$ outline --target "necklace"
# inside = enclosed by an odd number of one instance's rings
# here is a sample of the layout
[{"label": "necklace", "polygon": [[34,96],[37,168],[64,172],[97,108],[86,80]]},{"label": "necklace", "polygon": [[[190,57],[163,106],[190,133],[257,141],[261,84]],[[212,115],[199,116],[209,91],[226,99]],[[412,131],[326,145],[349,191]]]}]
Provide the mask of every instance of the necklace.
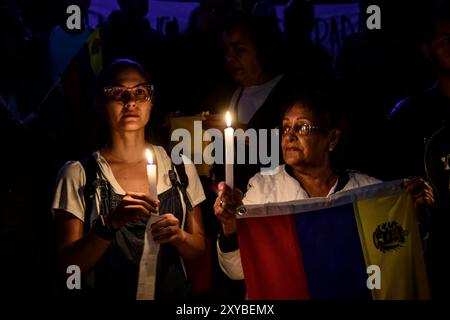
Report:
[{"label": "necklace", "polygon": [[111,151],[105,150],[103,152],[105,158],[108,162],[115,163],[119,163],[123,165],[130,166],[136,166],[141,164],[146,161],[144,157],[141,159],[137,161],[128,161],[120,156],[114,155]]}]

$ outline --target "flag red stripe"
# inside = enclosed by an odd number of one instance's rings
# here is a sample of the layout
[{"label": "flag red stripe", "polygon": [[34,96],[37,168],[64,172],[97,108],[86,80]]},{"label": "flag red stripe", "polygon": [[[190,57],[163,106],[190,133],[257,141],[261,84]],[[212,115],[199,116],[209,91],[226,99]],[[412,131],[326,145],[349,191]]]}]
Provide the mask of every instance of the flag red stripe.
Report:
[{"label": "flag red stripe", "polygon": [[308,299],[309,295],[297,233],[294,220],[292,215],[280,216],[268,217],[264,219],[256,219],[252,218],[244,219],[239,219],[237,224],[239,241],[243,267],[247,289],[248,298],[254,300],[291,300]]}]

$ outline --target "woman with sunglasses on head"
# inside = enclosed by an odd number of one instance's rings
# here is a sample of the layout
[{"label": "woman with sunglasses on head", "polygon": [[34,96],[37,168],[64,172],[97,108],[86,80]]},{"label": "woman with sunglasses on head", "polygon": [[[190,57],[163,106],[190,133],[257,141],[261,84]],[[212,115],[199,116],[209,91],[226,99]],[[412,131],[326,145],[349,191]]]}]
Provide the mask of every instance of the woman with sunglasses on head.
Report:
[{"label": "woman with sunglasses on head", "polygon": [[[219,186],[219,193],[214,206],[215,214],[221,222],[222,230],[217,242],[217,247],[220,266],[227,276],[235,280],[244,278],[238,247],[235,216],[237,208],[241,205],[261,204],[292,201],[317,197],[328,197],[335,193],[382,182],[365,174],[341,169],[339,158],[341,151],[343,138],[346,126],[334,96],[329,92],[305,87],[301,92],[293,94],[282,115],[282,123],[280,127],[281,147],[285,164],[278,167],[270,174],[257,174],[249,181],[247,191],[242,199],[242,192],[234,188],[233,193],[223,182]],[[416,178],[408,180],[406,190],[412,194],[418,207],[422,208],[433,205],[434,201],[433,192],[430,186],[423,180]]]},{"label": "woman with sunglasses on head", "polygon": [[[183,261],[195,259],[204,253],[204,230],[199,205],[205,198],[195,166],[191,164],[175,168],[165,150],[161,147],[150,144],[145,134],[153,106],[151,79],[140,64],[122,58],[107,66],[99,76],[97,92],[99,109],[109,128],[109,140],[107,144],[82,161],[69,161],[61,170],[58,177],[52,207],[56,229],[56,237],[59,260],[64,273],[69,265],[79,265],[87,286],[95,294],[131,299],[136,299],[140,260],[142,255],[147,221],[151,215],[159,213],[162,218],[152,225],[147,235],[160,245],[157,261],[154,299],[185,299],[191,296],[191,286],[187,278]],[[149,194],[150,187],[147,172],[146,148],[151,150],[157,169],[156,187],[158,199]]]}]

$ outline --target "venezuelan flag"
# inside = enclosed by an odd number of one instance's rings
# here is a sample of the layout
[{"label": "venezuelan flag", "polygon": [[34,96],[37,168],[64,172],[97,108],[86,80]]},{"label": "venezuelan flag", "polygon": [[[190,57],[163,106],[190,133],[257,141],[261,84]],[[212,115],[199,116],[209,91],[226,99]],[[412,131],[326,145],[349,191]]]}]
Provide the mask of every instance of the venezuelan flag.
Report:
[{"label": "venezuelan flag", "polygon": [[360,300],[397,299],[429,299],[430,295],[417,222],[415,206],[412,199],[404,190],[402,181],[391,181],[338,193],[328,198],[316,198],[298,201],[247,206],[247,212],[237,220],[239,244],[241,257],[249,299],[266,300],[328,299],[356,299]]}]

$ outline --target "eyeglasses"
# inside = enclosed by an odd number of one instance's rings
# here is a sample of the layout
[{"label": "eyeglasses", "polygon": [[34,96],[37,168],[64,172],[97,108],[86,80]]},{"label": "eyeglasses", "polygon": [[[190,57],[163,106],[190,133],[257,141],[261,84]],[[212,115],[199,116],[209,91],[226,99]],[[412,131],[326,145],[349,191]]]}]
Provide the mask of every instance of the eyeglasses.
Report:
[{"label": "eyeglasses", "polygon": [[122,86],[111,86],[103,88],[103,93],[106,98],[111,100],[118,101],[129,101],[133,99],[137,102],[145,102],[151,100],[153,97],[154,86],[150,84],[141,84],[130,88]]},{"label": "eyeglasses", "polygon": [[287,135],[291,130],[293,130],[295,134],[302,136],[306,136],[311,134],[314,130],[318,130],[320,128],[319,127],[308,124],[296,124],[292,126],[284,125],[282,125],[275,128],[279,129],[282,135],[283,136]]}]

